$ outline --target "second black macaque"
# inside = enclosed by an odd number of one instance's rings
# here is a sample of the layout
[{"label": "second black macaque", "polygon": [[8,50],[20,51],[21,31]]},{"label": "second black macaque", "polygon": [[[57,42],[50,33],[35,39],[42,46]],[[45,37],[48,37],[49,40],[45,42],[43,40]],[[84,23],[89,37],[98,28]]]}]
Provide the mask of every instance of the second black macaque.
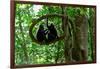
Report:
[{"label": "second black macaque", "polygon": [[48,31],[49,31],[48,34],[48,42],[52,41],[57,38],[58,38],[57,31],[53,24],[50,24],[50,26],[47,25]]},{"label": "second black macaque", "polygon": [[37,33],[37,37],[36,35],[38,41],[40,42],[44,42],[48,40],[46,38],[47,30],[44,30],[44,26],[42,24],[41,26],[40,24],[39,29]]}]

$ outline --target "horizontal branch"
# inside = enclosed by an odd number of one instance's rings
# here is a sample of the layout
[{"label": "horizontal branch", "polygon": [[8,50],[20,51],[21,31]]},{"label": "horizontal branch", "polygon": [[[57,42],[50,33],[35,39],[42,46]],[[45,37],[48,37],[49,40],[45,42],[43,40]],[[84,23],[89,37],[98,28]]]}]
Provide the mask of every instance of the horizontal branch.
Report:
[{"label": "horizontal branch", "polygon": [[48,45],[53,43],[57,43],[56,42],[64,39],[65,35],[62,36],[57,38],[52,41],[48,42],[40,42],[35,39],[31,40],[34,42],[41,45]]}]

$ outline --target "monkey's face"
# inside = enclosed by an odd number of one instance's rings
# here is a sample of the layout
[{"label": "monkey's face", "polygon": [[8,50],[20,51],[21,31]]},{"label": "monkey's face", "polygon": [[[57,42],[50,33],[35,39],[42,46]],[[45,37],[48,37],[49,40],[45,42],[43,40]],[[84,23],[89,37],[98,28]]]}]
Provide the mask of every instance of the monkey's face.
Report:
[{"label": "monkey's face", "polygon": [[52,23],[49,27],[49,29],[54,29],[54,25]]},{"label": "monkey's face", "polygon": [[43,30],[45,28],[43,27],[45,26],[41,25],[40,24],[39,29]]}]

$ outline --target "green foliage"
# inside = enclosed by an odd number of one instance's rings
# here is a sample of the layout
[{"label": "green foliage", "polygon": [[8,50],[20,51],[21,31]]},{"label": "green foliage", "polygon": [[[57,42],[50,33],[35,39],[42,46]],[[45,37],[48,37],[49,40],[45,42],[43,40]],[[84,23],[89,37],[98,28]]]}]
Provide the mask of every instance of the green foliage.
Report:
[{"label": "green foliage", "polygon": [[[29,35],[29,27],[32,22],[33,21],[41,16],[47,14],[53,14],[51,13],[61,14],[62,12],[62,10],[60,6],[45,6],[41,5],[41,9],[40,7],[37,12],[36,9],[38,9],[34,7],[37,5],[25,4],[17,4],[16,6],[15,23],[15,62],[17,65],[22,64],[52,64],[50,63],[55,64],[56,62],[59,63],[64,63],[65,59],[64,54],[64,42],[63,40],[59,41],[58,41],[55,43],[54,43],[47,45],[40,45],[34,42],[33,43]],[[91,10],[91,8],[86,8],[74,7],[67,7],[66,12],[67,15],[73,20],[74,20],[75,16],[80,14],[84,15],[89,16],[89,22],[91,22],[87,25],[89,25],[88,34],[88,46],[89,50],[88,51],[89,53],[88,60],[92,60],[92,53],[93,49],[92,51],[93,43],[93,35],[90,35],[94,33],[93,29],[93,25],[92,20],[93,22],[92,15],[94,15],[94,11]],[[58,18],[50,18],[49,21],[49,23],[53,23],[55,26],[55,27],[57,30],[59,36],[65,33],[62,30],[62,19]],[[39,23],[34,26],[33,31],[34,36],[36,37],[37,31],[39,27],[40,24],[44,24],[45,26],[45,20],[41,21]],[[90,14],[90,16],[88,15],[86,14]],[[90,9],[90,12],[88,12],[89,10]]]}]

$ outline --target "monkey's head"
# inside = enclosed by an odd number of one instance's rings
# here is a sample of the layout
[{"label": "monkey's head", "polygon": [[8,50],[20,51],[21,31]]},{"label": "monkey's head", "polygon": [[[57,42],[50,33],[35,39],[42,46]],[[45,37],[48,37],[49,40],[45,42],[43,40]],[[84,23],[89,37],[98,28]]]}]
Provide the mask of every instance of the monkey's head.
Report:
[{"label": "monkey's head", "polygon": [[43,30],[44,28],[45,27],[41,24],[39,27],[39,29]]},{"label": "monkey's head", "polygon": [[49,29],[54,29],[54,25],[52,23],[49,27]]}]

